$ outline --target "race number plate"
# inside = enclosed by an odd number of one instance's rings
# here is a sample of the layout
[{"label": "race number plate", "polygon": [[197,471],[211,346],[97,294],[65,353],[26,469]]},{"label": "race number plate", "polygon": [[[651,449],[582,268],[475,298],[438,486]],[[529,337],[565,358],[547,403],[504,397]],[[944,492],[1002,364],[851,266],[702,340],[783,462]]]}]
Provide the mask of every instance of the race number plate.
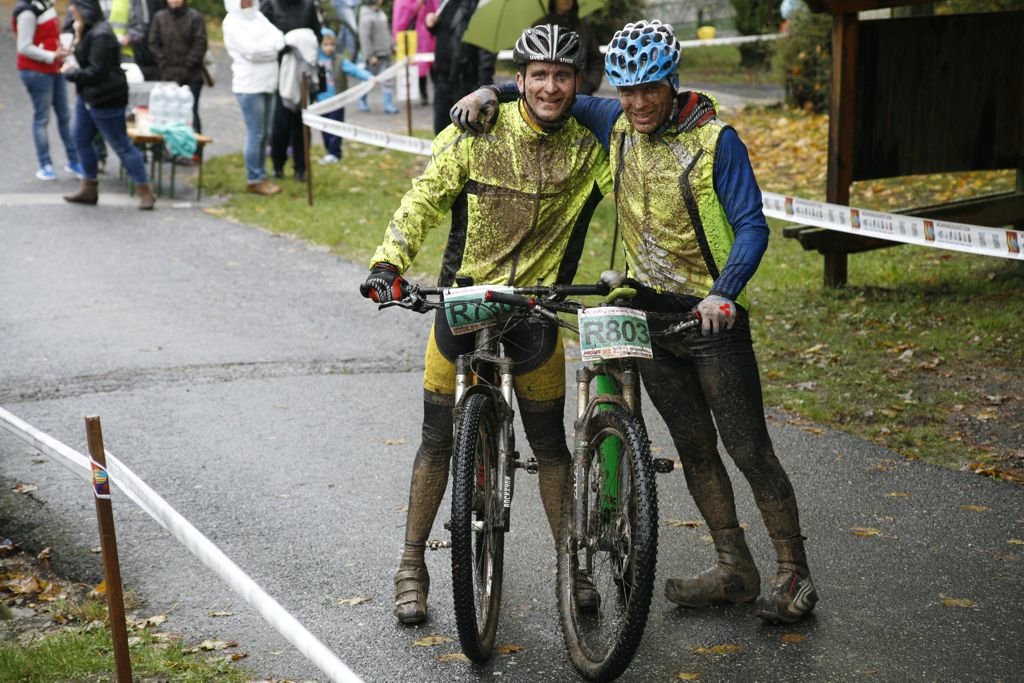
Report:
[{"label": "race number plate", "polygon": [[447,321],[454,335],[471,333],[483,328],[495,325],[499,314],[507,314],[512,308],[508,306],[484,301],[486,291],[507,292],[512,294],[513,288],[509,286],[493,285],[481,285],[466,287],[445,289],[444,294],[445,310]]},{"label": "race number plate", "polygon": [[624,307],[596,307],[579,311],[579,331],[582,359],[585,361],[626,357],[652,358],[650,333],[644,312]]}]

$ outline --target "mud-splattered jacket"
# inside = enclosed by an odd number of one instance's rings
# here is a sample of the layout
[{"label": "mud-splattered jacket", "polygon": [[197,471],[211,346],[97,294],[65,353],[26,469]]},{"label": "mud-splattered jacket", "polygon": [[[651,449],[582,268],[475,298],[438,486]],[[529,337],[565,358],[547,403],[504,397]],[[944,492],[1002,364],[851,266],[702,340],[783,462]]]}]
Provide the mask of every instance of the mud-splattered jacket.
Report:
[{"label": "mud-splattered jacket", "polygon": [[737,301],[743,307],[749,308],[743,289],[757,267],[768,243],[768,227],[762,211],[762,198],[745,147],[733,129],[717,119],[712,98],[694,93],[690,99],[695,115],[654,134],[641,134],[633,128],[617,100],[580,96],[571,113],[594,133],[610,151],[610,163],[615,183],[616,211],[630,276],[658,291],[699,297],[715,294]]},{"label": "mud-splattered jacket", "polygon": [[406,272],[430,230],[442,223],[450,210],[453,216],[439,284],[451,285],[456,275],[469,277],[477,284],[509,284],[519,286],[572,281],[590,218],[602,195],[593,187],[596,181],[604,194],[611,190],[607,153],[592,133],[571,119],[555,133],[543,133],[528,122],[518,103],[505,103],[496,127],[486,136],[468,135],[450,125],[435,138],[430,162],[403,199],[370,263],[386,261]]}]

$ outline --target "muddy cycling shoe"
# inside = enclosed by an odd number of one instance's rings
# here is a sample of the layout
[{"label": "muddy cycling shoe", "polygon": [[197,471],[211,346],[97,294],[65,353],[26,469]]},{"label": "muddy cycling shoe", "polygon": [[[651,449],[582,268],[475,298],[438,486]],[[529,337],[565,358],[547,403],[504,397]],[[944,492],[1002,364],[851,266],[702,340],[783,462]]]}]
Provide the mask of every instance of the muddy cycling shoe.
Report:
[{"label": "muddy cycling shoe", "polygon": [[591,578],[585,573],[581,572],[577,572],[574,578],[574,585],[573,589],[575,602],[578,610],[585,612],[595,612],[599,609],[601,600],[600,595]]},{"label": "muddy cycling shoe", "polygon": [[422,623],[427,617],[427,601],[430,580],[426,566],[407,566],[399,568],[394,577],[395,589],[395,615],[400,623],[410,625]]},{"label": "muddy cycling shoe", "polygon": [[757,615],[764,620],[771,623],[791,624],[800,620],[812,611],[819,598],[810,576],[802,578],[794,572],[786,571],[778,574],[773,581],[768,594],[759,599],[757,605]]},{"label": "muddy cycling shoe", "polygon": [[752,564],[740,571],[717,564],[693,578],[672,578],[667,580],[665,586],[665,595],[668,600],[682,607],[691,608],[700,608],[718,604],[740,604],[752,602],[758,597],[760,590],[760,576]]},{"label": "muddy cycling shoe", "polygon": [[760,576],[744,539],[743,529],[736,527],[711,531],[719,560],[714,566],[695,577],[683,579],[673,578],[666,581],[665,594],[667,599],[682,607],[697,608],[726,603],[738,604],[752,602],[760,593]]}]

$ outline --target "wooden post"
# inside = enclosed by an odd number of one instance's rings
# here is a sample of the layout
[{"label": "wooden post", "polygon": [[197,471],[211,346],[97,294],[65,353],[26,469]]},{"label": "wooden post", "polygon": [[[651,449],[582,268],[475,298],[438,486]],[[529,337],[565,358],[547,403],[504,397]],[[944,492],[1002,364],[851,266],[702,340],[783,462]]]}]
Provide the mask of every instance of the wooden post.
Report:
[{"label": "wooden post", "polygon": [[106,592],[118,683],[132,683],[132,674],[127,635],[122,587],[111,502],[109,496],[109,481],[106,471],[105,455],[100,420],[97,416],[86,417],[86,427],[89,451],[93,462],[93,479],[95,498],[106,587]]},{"label": "wooden post", "polygon": [[[313,207],[313,169],[311,163],[311,153],[310,128],[303,123],[303,151],[306,168],[307,205]],[[301,80],[300,109],[300,114],[308,106],[310,97],[310,92],[308,76],[304,73]]]},{"label": "wooden post", "polygon": [[[850,187],[853,176],[853,170],[856,99],[855,83],[859,21],[857,13],[846,13],[833,16],[832,41],[832,83],[829,125],[829,146],[826,202],[849,206]],[[825,287],[837,287],[846,283],[848,254],[840,253],[825,254]]]}]

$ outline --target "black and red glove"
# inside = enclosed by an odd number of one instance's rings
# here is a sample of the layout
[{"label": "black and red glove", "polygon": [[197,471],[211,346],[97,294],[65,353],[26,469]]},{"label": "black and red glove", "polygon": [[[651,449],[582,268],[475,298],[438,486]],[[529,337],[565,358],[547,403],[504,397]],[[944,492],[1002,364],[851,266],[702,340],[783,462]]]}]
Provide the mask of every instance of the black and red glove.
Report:
[{"label": "black and red glove", "polygon": [[387,262],[377,262],[372,266],[371,271],[364,283],[359,286],[361,295],[377,303],[384,303],[405,298],[407,282],[401,276],[397,267]]}]

